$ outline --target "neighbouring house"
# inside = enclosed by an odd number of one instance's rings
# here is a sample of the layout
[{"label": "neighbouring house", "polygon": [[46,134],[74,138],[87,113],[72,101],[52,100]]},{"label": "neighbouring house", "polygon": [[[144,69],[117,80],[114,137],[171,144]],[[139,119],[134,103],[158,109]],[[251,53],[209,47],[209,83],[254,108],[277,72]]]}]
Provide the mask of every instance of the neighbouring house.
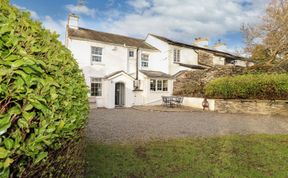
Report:
[{"label": "neighbouring house", "polygon": [[140,39],[82,28],[78,26],[79,20],[78,16],[71,14],[69,17],[66,31],[65,44],[71,51],[83,72],[84,73],[86,82],[90,89],[89,98],[96,102],[97,107],[114,108],[118,106],[129,107],[136,105],[153,105],[161,103],[161,96],[173,95],[173,82],[179,73],[191,70],[201,70],[216,65],[223,65],[232,64],[239,60],[246,64],[248,63],[241,58],[228,53],[204,47],[198,46],[196,44],[190,45],[178,42],[162,37],[156,35],[150,34],[144,39]]}]

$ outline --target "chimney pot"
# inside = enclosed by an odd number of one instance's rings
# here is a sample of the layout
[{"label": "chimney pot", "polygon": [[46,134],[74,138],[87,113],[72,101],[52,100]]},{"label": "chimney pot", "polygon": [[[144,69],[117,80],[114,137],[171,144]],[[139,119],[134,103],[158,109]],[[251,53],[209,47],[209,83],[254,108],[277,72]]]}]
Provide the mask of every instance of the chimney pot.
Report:
[{"label": "chimney pot", "polygon": [[79,27],[79,16],[78,16],[75,14],[69,14],[68,19],[68,26],[69,28],[78,29]]},{"label": "chimney pot", "polygon": [[196,46],[208,48],[209,44],[209,42],[208,38],[199,37],[195,38],[195,41],[193,43],[193,45],[197,45]]},{"label": "chimney pot", "polygon": [[226,44],[222,42],[221,41],[220,39],[214,44],[213,49],[215,49],[216,50],[225,52],[226,50]]}]

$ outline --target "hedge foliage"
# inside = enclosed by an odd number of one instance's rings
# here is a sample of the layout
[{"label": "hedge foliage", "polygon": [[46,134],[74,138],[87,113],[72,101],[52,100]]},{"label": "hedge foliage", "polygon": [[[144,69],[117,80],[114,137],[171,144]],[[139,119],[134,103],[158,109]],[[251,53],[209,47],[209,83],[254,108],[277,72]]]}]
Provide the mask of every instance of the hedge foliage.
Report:
[{"label": "hedge foliage", "polygon": [[[45,167],[47,175],[53,176],[52,171],[46,170],[49,165],[49,160],[55,156],[58,150],[62,150],[67,146],[66,144],[80,137],[81,130],[84,126],[87,118],[88,112],[87,88],[85,84],[83,75],[68,49],[67,49],[57,40],[58,36],[57,34],[44,29],[39,22],[30,19],[30,13],[21,11],[10,5],[8,0],[0,0],[0,177],[30,177],[27,172],[42,165],[41,168]],[[61,157],[55,157],[54,159],[61,159]]]},{"label": "hedge foliage", "polygon": [[242,75],[231,77],[224,77],[216,79],[207,84],[205,88],[205,92],[206,96],[213,98],[232,99],[262,99],[273,100],[280,99],[278,100],[284,99],[288,99],[288,74],[279,74],[273,73],[275,74],[250,74]]}]

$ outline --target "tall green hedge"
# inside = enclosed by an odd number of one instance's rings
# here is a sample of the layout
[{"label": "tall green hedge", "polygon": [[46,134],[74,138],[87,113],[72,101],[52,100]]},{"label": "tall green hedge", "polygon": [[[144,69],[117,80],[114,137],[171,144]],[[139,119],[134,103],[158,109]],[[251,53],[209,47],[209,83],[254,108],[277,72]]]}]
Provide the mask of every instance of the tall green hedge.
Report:
[{"label": "tall green hedge", "polygon": [[207,84],[205,88],[205,95],[211,98],[234,99],[259,99],[274,100],[279,99],[279,100],[283,99],[288,100],[288,74],[279,74],[273,73],[275,74],[250,74],[242,75],[231,77],[224,77],[216,79]]},{"label": "tall green hedge", "polygon": [[[64,155],[56,153],[60,150],[69,150],[68,146],[73,145],[73,139],[78,142],[87,118],[88,112],[87,88],[85,84],[83,75],[68,49],[67,49],[57,40],[58,35],[42,28],[41,23],[31,20],[29,13],[21,11],[10,5],[8,0],[0,0],[0,177],[31,177],[30,172],[38,172],[38,174],[53,176],[53,171],[49,172],[49,166],[51,166],[51,161],[55,161],[59,159],[58,163],[64,164],[57,167],[60,168],[66,164]],[[62,175],[58,172],[57,177]]]}]

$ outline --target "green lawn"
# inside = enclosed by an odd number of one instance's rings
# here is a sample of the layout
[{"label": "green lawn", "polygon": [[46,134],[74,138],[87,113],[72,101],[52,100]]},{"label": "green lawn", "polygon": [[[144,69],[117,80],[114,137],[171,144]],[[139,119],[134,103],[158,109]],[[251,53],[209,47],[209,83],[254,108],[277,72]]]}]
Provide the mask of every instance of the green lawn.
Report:
[{"label": "green lawn", "polygon": [[254,177],[288,177],[288,135],[261,135],[239,136],[232,136],[203,138],[194,138],[178,139],[166,141],[155,141],[144,144],[116,145],[96,144],[88,144],[86,152],[87,153],[86,162],[86,177],[93,177],[174,177]]}]

